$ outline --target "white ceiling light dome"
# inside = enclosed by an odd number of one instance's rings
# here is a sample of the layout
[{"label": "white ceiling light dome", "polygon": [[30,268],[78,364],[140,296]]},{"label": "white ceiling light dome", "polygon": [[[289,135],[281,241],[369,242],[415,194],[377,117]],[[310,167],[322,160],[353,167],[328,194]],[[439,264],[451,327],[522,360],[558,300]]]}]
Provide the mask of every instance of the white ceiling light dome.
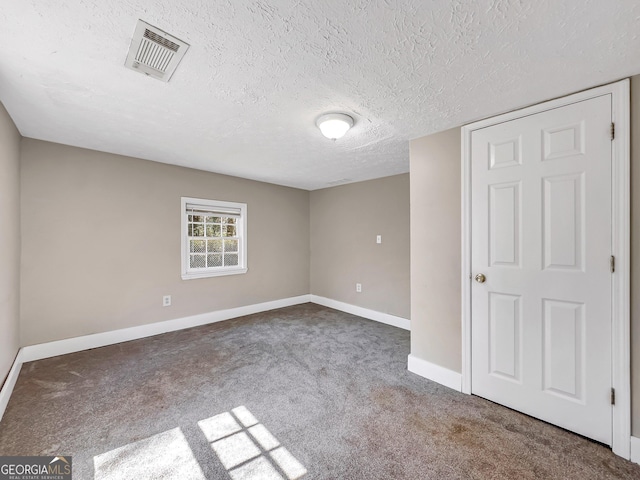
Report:
[{"label": "white ceiling light dome", "polygon": [[354,119],[350,116],[343,113],[329,113],[321,116],[317,119],[316,124],[324,136],[330,139],[335,140],[343,137],[346,133],[354,124]]}]

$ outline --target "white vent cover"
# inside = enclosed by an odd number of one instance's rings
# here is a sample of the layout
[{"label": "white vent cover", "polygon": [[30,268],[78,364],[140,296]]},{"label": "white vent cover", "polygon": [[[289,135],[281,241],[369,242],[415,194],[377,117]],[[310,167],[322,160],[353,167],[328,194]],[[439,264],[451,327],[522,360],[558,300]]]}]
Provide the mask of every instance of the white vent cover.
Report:
[{"label": "white vent cover", "polygon": [[170,79],[190,45],[157,28],[148,24],[142,20],[138,20],[126,61],[125,66],[139,72],[166,82]]}]

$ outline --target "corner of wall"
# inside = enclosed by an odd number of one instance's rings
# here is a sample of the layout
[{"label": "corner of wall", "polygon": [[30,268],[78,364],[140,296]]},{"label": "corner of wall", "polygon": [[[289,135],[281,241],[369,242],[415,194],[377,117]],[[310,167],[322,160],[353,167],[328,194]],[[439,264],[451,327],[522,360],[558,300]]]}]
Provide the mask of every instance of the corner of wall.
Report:
[{"label": "corner of wall", "polygon": [[437,367],[455,373],[461,371],[462,360],[461,315],[461,154],[460,127],[412,140],[410,145],[411,249],[411,354],[426,371],[433,372]]},{"label": "corner of wall", "polygon": [[19,348],[19,303],[20,281],[20,257],[21,253],[20,236],[20,155],[21,135],[3,104],[0,102],[0,333],[0,379],[4,383],[6,377],[9,373]]},{"label": "corner of wall", "polygon": [[[402,174],[316,190],[310,192],[310,288],[311,294],[343,304],[404,319],[410,318],[409,197],[409,174]],[[356,284],[361,284],[361,291],[357,291]],[[376,241],[379,234],[382,241]]]}]

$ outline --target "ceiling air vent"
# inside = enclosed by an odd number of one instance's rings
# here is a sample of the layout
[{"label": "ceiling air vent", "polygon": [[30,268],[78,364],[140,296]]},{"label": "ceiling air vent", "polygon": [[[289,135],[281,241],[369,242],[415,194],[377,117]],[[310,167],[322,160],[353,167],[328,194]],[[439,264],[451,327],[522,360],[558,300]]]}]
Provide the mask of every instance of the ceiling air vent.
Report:
[{"label": "ceiling air vent", "polygon": [[138,20],[125,65],[131,69],[166,82],[170,79],[189,46],[188,44],[165,32],[141,20]]}]

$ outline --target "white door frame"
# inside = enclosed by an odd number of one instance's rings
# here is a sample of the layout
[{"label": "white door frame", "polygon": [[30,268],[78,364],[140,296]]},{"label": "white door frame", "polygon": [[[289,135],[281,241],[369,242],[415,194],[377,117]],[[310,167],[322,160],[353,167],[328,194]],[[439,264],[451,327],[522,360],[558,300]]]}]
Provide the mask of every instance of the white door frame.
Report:
[{"label": "white door frame", "polygon": [[471,240],[471,134],[475,130],[607,94],[612,94],[612,118],[615,125],[615,139],[612,144],[612,253],[615,257],[615,272],[612,279],[612,385],[615,390],[615,403],[612,420],[612,451],[621,457],[629,459],[631,435],[630,372],[630,81],[626,79],[615,83],[599,87],[473,123],[462,127],[462,344],[462,393],[471,394]]}]

